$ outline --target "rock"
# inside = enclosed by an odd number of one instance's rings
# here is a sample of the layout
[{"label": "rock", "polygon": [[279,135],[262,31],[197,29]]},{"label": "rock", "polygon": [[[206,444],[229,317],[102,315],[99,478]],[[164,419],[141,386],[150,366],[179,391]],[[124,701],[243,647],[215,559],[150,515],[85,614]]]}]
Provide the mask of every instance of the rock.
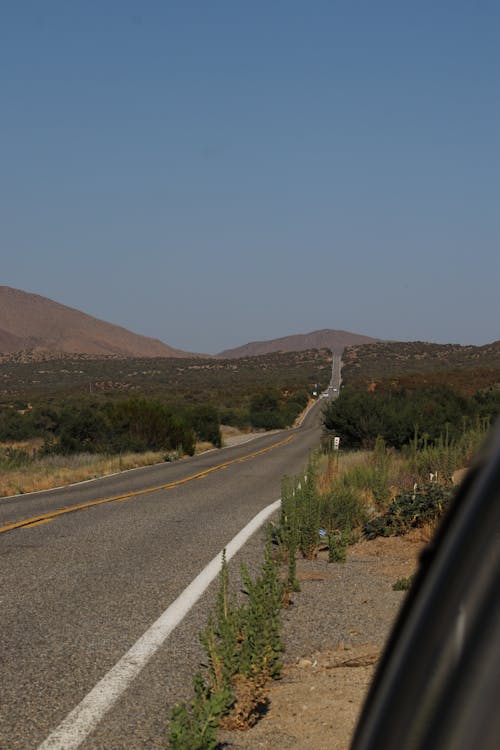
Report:
[{"label": "rock", "polygon": [[301,669],[303,669],[308,668],[312,666],[312,661],[309,659],[305,658],[301,658],[298,662],[297,666]]}]

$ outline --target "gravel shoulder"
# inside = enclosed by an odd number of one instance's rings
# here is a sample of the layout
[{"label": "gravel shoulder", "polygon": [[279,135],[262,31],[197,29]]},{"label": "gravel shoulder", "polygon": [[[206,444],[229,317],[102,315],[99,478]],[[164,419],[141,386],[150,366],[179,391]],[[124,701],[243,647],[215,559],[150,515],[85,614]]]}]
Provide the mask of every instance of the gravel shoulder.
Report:
[{"label": "gravel shoulder", "polygon": [[272,685],[268,711],[254,728],[244,732],[220,732],[221,747],[227,750],[256,750],[262,748],[292,748],[303,750],[342,750],[348,748],[357,717],[383,647],[405,596],[404,592],[393,591],[392,586],[400,578],[409,576],[415,571],[419,555],[427,539],[423,533],[416,531],[404,537],[363,541],[351,547],[345,564],[328,564],[325,553],[320,553],[315,561],[299,561],[297,569],[302,591],[294,595],[293,605],[284,612],[285,665],[282,679]]}]

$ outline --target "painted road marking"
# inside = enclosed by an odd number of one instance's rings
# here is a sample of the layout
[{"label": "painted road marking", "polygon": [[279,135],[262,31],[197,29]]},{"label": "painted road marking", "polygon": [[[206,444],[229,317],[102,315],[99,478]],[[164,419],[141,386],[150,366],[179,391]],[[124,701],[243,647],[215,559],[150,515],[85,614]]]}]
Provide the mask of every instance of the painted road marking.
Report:
[{"label": "painted road marking", "polygon": [[[197,601],[220,572],[222,560],[222,550],[204,569],[151,626],[146,632],[70,713],[38,748],[38,750],[74,750],[79,747],[119,698]],[[258,513],[229,543],[226,548],[226,557],[229,561],[245,543],[280,506],[281,500],[277,500]]]},{"label": "painted road marking", "polygon": [[0,527],[0,534],[20,528],[33,526],[53,519],[59,516],[111,502],[122,501],[161,490],[171,489],[194,480],[203,478],[214,472],[261,455],[286,444],[295,438],[295,434],[288,437],[270,446],[222,463],[181,479],[158,486],[110,497],[102,498],[68,507],[64,507],[41,515],[6,524]]},{"label": "painted road marking", "polygon": [[54,519],[50,518],[46,518],[46,519],[35,521],[34,522],[29,524],[23,525],[22,529],[31,528],[48,523],[52,521]]}]

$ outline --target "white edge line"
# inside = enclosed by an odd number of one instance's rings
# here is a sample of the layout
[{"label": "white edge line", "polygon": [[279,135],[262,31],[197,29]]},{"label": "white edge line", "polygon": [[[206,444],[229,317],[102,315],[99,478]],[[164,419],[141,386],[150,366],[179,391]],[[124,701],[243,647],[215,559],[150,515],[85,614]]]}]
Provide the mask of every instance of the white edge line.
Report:
[{"label": "white edge line", "polygon": [[[222,550],[200,573],[125,654],[69,714],[38,748],[38,750],[73,750],[79,747],[108,711],[112,707],[154,654],[163,644],[174,628],[178,625],[220,572],[222,560]],[[277,500],[260,511],[226,546],[226,559],[230,560],[248,540],[279,507],[282,500]]]}]

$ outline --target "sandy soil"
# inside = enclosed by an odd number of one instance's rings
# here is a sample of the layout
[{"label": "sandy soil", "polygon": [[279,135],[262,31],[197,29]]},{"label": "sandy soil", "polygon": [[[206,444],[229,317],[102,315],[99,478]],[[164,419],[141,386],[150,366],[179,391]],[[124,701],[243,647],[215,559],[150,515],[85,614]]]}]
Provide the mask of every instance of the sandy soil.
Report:
[{"label": "sandy soil", "polygon": [[[255,750],[263,748],[306,750],[342,750],[348,748],[354,727],[383,646],[405,594],[392,591],[392,585],[399,579],[411,575],[416,569],[419,554],[428,537],[428,533],[415,532],[405,537],[364,541],[351,548],[346,566],[330,565],[321,567],[321,561],[301,562],[299,573],[303,593],[298,595],[297,612],[290,615],[288,639],[294,639],[292,650],[297,651],[297,641],[302,641],[305,650],[310,637],[304,624],[305,613],[301,609],[301,598],[306,608],[311,608],[311,595],[324,605],[327,598],[334,609],[336,592],[341,585],[339,576],[350,575],[349,566],[355,577],[349,579],[353,591],[351,605],[346,607],[344,631],[349,636],[339,642],[335,631],[321,648],[299,654],[285,665],[282,679],[272,685],[268,712],[252,729],[244,732],[221,732],[221,747],[233,750]],[[366,592],[361,581],[357,595],[356,575],[370,581],[370,587],[376,584],[376,600],[382,623],[381,627],[374,620],[373,606],[366,598]],[[294,630],[293,617],[297,617],[295,630],[303,631],[298,637]],[[376,636],[372,641],[367,636],[371,630]]]}]

